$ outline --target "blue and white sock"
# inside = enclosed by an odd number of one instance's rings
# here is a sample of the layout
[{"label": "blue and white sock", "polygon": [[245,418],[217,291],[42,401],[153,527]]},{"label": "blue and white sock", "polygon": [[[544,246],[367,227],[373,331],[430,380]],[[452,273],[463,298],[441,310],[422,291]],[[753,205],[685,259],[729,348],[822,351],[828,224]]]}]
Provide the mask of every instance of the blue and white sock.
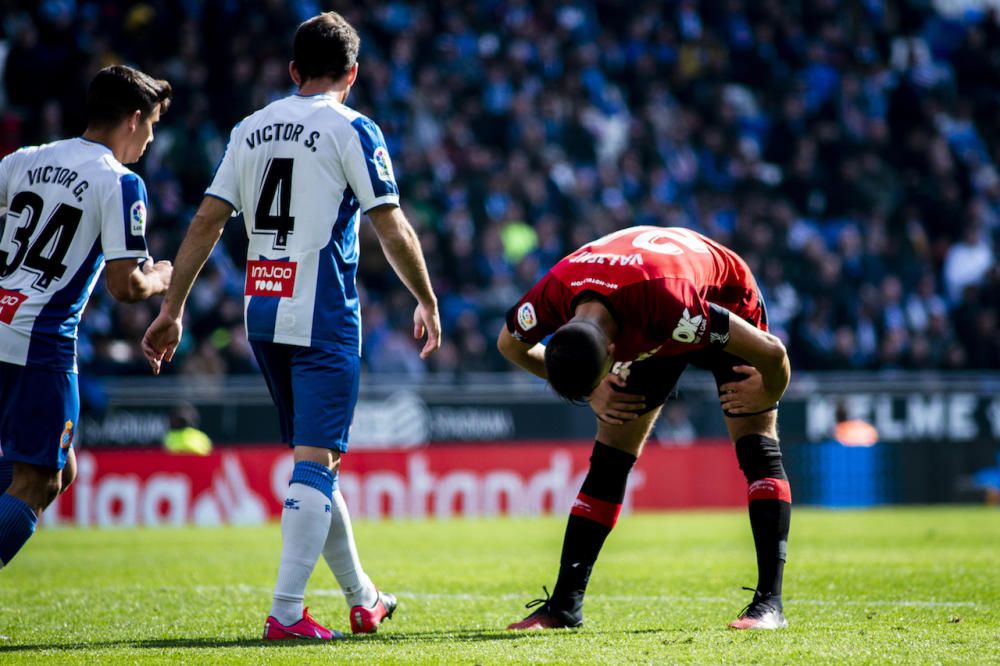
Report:
[{"label": "blue and white sock", "polygon": [[362,568],[355,544],[350,516],[342,494],[336,487],[333,493],[333,511],[328,535],[323,550],[323,556],[344,593],[348,606],[352,607],[359,605],[367,607],[373,606],[377,600],[377,590]]},{"label": "blue and white sock", "polygon": [[0,497],[0,569],[9,563],[36,530],[37,518],[33,510],[23,501],[9,494],[5,494]]},{"label": "blue and white sock", "polygon": [[334,479],[333,473],[323,465],[303,460],[295,464],[286,497],[281,522],[283,546],[270,614],[285,626],[293,624],[302,618],[304,607],[304,594],[309,578],[322,551],[330,527],[332,495]]},{"label": "blue and white sock", "polygon": [[13,463],[9,462],[5,459],[0,459],[0,495],[6,492],[12,482],[13,472]]}]

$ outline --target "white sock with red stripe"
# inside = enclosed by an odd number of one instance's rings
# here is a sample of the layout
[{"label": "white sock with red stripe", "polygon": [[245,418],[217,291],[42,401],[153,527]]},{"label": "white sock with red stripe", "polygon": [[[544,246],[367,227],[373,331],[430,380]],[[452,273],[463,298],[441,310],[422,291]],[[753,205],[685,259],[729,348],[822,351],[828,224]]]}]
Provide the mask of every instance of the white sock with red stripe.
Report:
[{"label": "white sock with red stripe", "polygon": [[377,599],[377,589],[362,568],[355,544],[350,516],[344,499],[339,489],[332,493],[332,518],[323,551],[323,556],[344,593],[348,606],[360,606],[370,607],[374,605]]}]

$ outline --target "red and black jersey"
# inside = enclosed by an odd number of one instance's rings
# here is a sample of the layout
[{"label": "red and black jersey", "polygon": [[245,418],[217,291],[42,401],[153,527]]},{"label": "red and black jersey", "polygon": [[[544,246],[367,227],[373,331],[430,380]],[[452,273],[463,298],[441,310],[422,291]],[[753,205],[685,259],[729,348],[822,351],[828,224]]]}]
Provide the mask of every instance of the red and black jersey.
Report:
[{"label": "red and black jersey", "polygon": [[582,293],[594,294],[608,306],[619,327],[615,342],[615,361],[634,361],[641,357],[681,355],[699,350],[712,342],[710,303],[720,306],[766,331],[766,319],[756,283],[747,265],[736,253],[704,236],[685,228],[638,226],[616,232],[588,244],[559,261],[507,314],[507,326],[513,337],[528,343],[538,343],[570,319]]}]

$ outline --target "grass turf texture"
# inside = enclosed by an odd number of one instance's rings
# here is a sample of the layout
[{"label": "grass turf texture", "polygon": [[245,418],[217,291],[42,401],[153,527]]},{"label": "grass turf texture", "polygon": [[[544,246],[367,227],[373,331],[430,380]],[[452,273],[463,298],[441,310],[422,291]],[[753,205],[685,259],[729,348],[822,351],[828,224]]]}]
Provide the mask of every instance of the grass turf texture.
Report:
[{"label": "grass turf texture", "polygon": [[[522,604],[553,584],[565,518],[355,524],[364,562],[378,584],[400,596],[399,612],[378,633],[331,644],[284,642],[265,644],[258,639],[267,610],[279,551],[279,527],[250,528],[107,530],[43,529],[0,576],[0,663],[289,663],[623,663],[1000,663],[1000,511],[983,508],[911,509],[830,512],[800,509],[794,513],[785,595],[789,629],[777,632],[735,632],[724,627],[751,597],[739,587],[755,583],[751,536],[743,511],[627,515],[612,534],[592,579],[583,630],[521,633],[505,632],[505,625],[526,615]],[[305,596],[314,617],[327,625],[349,633],[346,605],[322,559]]]}]

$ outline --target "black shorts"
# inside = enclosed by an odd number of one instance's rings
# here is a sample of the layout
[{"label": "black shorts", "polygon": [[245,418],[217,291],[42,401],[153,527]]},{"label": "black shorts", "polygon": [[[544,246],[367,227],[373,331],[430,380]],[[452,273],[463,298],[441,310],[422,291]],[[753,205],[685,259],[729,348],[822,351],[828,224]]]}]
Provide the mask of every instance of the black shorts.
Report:
[{"label": "black shorts", "polygon": [[732,371],[735,366],[750,365],[746,360],[716,348],[708,347],[697,352],[680,356],[653,357],[623,366],[616,365],[612,372],[625,377],[627,385],[622,391],[646,396],[645,409],[638,413],[646,413],[657,408],[673,395],[677,382],[688,365],[711,371],[718,387],[730,382],[744,379],[746,375]]}]

